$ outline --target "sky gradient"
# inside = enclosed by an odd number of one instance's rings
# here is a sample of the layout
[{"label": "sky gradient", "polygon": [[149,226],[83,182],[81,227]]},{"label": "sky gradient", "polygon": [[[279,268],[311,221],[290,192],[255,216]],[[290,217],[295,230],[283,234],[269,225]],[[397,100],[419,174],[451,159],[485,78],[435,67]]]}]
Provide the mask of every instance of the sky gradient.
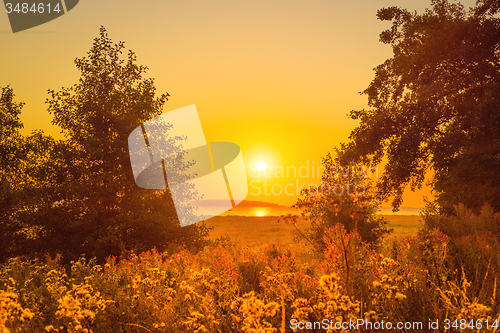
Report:
[{"label": "sky gradient", "polygon": [[[376,19],[377,9],[390,6],[398,6],[422,12],[431,2],[399,1],[395,0],[369,1],[300,0],[160,1],[139,2],[82,0],[72,11],[55,20],[23,32],[12,34],[6,13],[0,14],[0,86],[11,85],[18,101],[26,102],[21,118],[25,126],[24,135],[41,128],[48,134],[61,138],[59,129],[51,125],[52,116],[46,110],[47,89],[58,90],[76,83],[80,77],[73,61],[86,55],[103,24],[114,42],[125,41],[125,47],[136,52],[138,63],[150,67],[146,77],[154,77],[158,93],[168,92],[171,96],[164,108],[165,112],[196,103],[207,141],[224,141],[236,143],[241,147],[250,181],[261,178],[252,176],[251,166],[257,161],[264,160],[272,167],[294,168],[319,166],[323,156],[341,142],[347,142],[349,133],[358,123],[347,118],[348,111],[367,107],[367,97],[358,93],[366,88],[374,76],[373,68],[391,56],[391,47],[379,42],[379,33],[391,26],[389,22],[381,22]],[[288,205],[295,203],[297,196],[265,194],[249,187],[249,200],[259,200]],[[423,207],[422,195],[430,196],[428,188],[416,193],[406,192],[403,207]],[[295,192],[296,177],[268,178],[268,184],[293,185],[288,192]],[[299,177],[299,184],[317,183],[317,177]],[[461,2],[469,7],[474,2]]]}]

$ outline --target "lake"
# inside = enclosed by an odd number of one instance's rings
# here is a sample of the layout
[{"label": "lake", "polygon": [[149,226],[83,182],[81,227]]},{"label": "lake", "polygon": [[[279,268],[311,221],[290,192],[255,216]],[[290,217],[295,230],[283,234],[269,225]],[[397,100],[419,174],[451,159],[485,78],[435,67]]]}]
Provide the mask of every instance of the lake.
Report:
[{"label": "lake", "polygon": [[[267,216],[278,216],[285,215],[289,214],[300,215],[300,210],[289,207],[282,206],[264,207],[241,206],[237,206],[237,207],[218,215],[223,216],[256,216],[260,217]],[[394,213],[391,208],[382,208],[378,214],[383,215],[419,215],[419,213],[422,208],[412,208],[402,207],[398,212]],[[197,213],[203,215],[211,215],[213,216],[219,207],[208,206],[204,206],[199,209]]]}]

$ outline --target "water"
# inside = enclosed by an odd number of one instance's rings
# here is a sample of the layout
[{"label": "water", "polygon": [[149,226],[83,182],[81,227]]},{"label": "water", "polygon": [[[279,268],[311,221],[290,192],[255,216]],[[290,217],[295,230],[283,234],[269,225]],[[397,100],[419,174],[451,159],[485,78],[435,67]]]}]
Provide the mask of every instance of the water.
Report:
[{"label": "water", "polygon": [[[280,206],[274,207],[262,207],[242,206],[238,206],[234,208],[219,215],[222,216],[278,216],[285,215],[289,214],[300,215],[300,210],[289,207]],[[221,207],[205,206],[198,209],[197,213],[201,215],[214,215],[217,210]]]},{"label": "water", "polygon": [[[220,215],[221,216],[278,216],[290,214],[296,215],[300,215],[300,210],[289,207],[280,206],[274,207],[260,207],[242,206],[238,206]],[[400,208],[399,212],[394,213],[391,208],[382,208],[378,214],[383,215],[419,215],[420,208],[408,208],[404,207]],[[203,215],[214,215],[216,211],[215,209],[220,209],[220,207],[204,206],[199,209],[197,213]]]},{"label": "water", "polygon": [[392,213],[392,208],[381,208],[381,210],[377,213],[380,215],[420,215],[420,211],[424,208],[415,208],[405,207],[401,207],[398,212],[394,213],[393,211]]}]

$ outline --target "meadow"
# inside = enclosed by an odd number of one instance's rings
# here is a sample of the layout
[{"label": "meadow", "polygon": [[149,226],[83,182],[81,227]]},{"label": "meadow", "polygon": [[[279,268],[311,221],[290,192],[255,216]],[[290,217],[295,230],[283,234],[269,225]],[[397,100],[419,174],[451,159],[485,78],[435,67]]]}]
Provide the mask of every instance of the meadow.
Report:
[{"label": "meadow", "polygon": [[[214,240],[222,236],[228,237],[235,243],[241,246],[258,246],[271,244],[292,245],[294,237],[292,232],[296,229],[293,225],[287,224],[280,220],[280,216],[216,216],[206,221],[207,226],[215,228],[211,232],[210,237]],[[386,240],[408,236],[415,236],[422,226],[420,215],[381,215],[388,220],[388,228],[394,230]],[[297,226],[301,231],[310,226],[310,222],[302,217],[297,220]]]},{"label": "meadow", "polygon": [[[500,268],[500,216],[486,206],[478,216],[459,206],[455,216],[430,215],[420,218],[424,221],[420,229],[419,216],[389,216],[394,233],[382,248],[374,248],[363,242],[356,231],[349,233],[339,224],[325,231],[325,251],[316,252],[305,244],[291,242],[291,227],[272,217],[216,217],[207,222],[214,227],[211,243],[196,254],[175,244],[163,253],[152,250],[124,258],[108,257],[103,264],[81,259],[66,267],[61,264],[59,255],[47,255],[44,260],[11,259],[0,267],[0,332],[69,332],[73,333],[108,332],[222,332],[417,332],[497,332],[500,322],[500,310],[497,286]],[[298,227],[307,227],[307,220],[301,220]]]}]

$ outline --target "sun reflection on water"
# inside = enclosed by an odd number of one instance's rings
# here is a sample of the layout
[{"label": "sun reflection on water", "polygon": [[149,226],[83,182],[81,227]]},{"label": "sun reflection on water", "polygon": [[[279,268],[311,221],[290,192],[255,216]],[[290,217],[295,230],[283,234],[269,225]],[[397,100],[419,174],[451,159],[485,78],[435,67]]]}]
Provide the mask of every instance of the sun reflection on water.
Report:
[{"label": "sun reflection on water", "polygon": [[269,215],[268,209],[265,208],[267,207],[257,207],[253,209],[252,208],[252,213],[251,215],[259,217],[263,217]]}]

